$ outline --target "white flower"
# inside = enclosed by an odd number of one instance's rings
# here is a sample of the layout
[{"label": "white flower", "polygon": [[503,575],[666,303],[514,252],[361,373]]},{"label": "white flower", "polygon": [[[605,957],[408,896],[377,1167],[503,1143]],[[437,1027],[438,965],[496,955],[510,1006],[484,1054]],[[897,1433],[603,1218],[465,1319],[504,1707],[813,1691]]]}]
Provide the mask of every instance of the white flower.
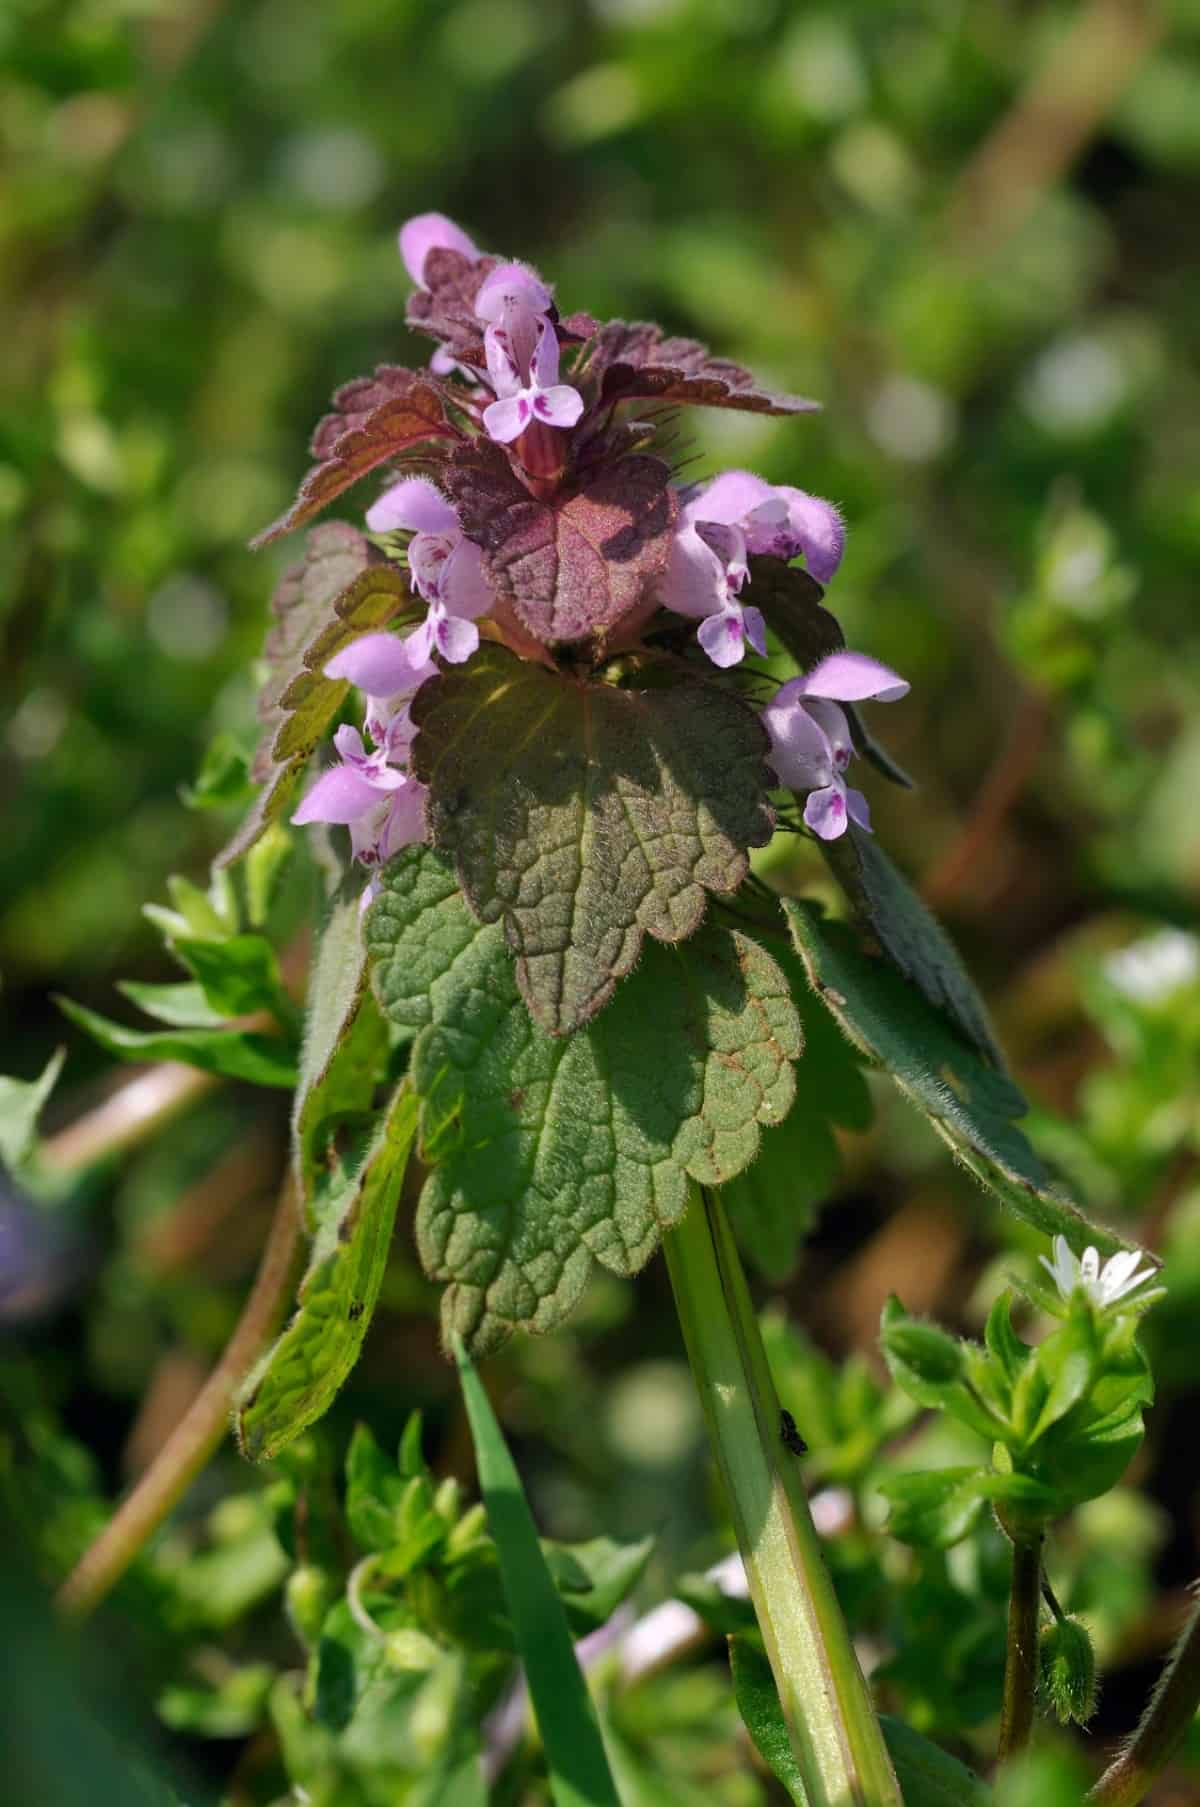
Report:
[{"label": "white flower", "polygon": [[1063,1236],[1055,1236],[1053,1243],[1053,1262],[1043,1256],[1039,1258],[1054,1282],[1062,1298],[1068,1301],[1077,1289],[1081,1289],[1098,1309],[1110,1308],[1154,1279],[1157,1271],[1153,1265],[1141,1270],[1143,1252],[1139,1250],[1120,1251],[1101,1265],[1099,1253],[1095,1246],[1088,1246],[1081,1257],[1076,1257]]},{"label": "white flower", "polygon": [[1109,956],[1104,965],[1106,976],[1115,988],[1135,1002],[1154,1005],[1184,986],[1193,983],[1200,974],[1200,943],[1194,935],[1178,929],[1165,929]]}]

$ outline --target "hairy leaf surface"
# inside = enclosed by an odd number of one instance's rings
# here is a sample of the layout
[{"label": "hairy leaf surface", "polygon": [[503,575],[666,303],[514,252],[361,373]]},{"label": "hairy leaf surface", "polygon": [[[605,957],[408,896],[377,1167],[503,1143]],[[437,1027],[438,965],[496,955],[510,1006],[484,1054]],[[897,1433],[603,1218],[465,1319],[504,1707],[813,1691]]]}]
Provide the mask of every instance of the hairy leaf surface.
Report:
[{"label": "hairy leaf surface", "polygon": [[255,1461],[271,1459],[327,1410],[358,1356],[376,1304],[386,1264],[397,1207],[417,1123],[417,1102],[407,1083],[398,1090],[361,1167],[348,1185],[340,1213],[325,1224],[314,1243],[310,1264],[300,1288],[297,1313],[248,1382],[238,1410],[237,1430],[244,1453]]},{"label": "hairy leaf surface", "polygon": [[904,1094],[924,1113],[964,1166],[1016,1213],[1047,1234],[1063,1234],[1078,1251],[1090,1241],[1109,1253],[1122,1245],[1110,1233],[1096,1227],[1050,1185],[1048,1174],[1014,1119],[1025,1113],[1025,1100],[1008,1076],[984,1063],[937,1008],[885,959],[867,954],[851,927],[825,919],[815,906],[786,900],[784,907],[811,984],[852,1041],[889,1073]]},{"label": "hairy leaf surface", "polygon": [[668,466],[658,458],[635,453],[604,467],[581,490],[564,492],[550,501],[537,499],[521,484],[498,447],[482,443],[465,449],[443,474],[444,487],[456,505],[465,535],[483,548],[486,569],[501,605],[509,605],[524,628],[543,644],[597,639],[642,603],[665,570],[676,507]]},{"label": "hairy leaf surface", "polygon": [[412,850],[391,863],[366,923],[376,991],[385,1012],[401,1027],[420,1029],[410,1062],[413,1085],[421,1098],[421,1156],[433,1165],[418,1208],[416,1235],[430,1276],[448,1282],[442,1321],[481,1351],[498,1346],[517,1326],[546,1331],[565,1316],[579,1296],[595,1259],[620,1275],[636,1272],[652,1254],[662,1228],[683,1214],[689,1175],[704,1184],[723,1184],[754,1158],[762,1125],[782,1121],[792,1101],[800,1030],[785,978],[765,950],[742,935],[711,927],[679,949],[651,945],[601,1017],[569,1038],[551,1038],[532,1021],[521,1000],[499,926],[474,921],[446,864],[429,850]]},{"label": "hairy leaf surface", "polygon": [[936,1008],[946,1012],[971,1044],[1001,1071],[1005,1070],[1004,1056],[998,1045],[984,1003],[949,936],[873,836],[853,826],[835,841],[820,842],[820,850],[849,897],[860,921],[900,969]]},{"label": "hairy leaf surface", "polygon": [[732,693],[702,682],[644,693],[584,682],[517,659],[499,647],[485,647],[469,662],[421,690],[413,712],[420,729],[413,751],[414,770],[430,787],[428,818],[433,842],[455,861],[465,896],[482,921],[500,921],[516,960],[517,981],[535,1019],[553,1035],[569,1034],[595,1015],[639,956],[644,935],[675,943],[694,933],[703,916],[707,891],[733,892],[746,874],[748,847],[766,844],[773,822],[766,798],[765,735],[754,713]]},{"label": "hairy leaf surface", "polygon": [[454,440],[460,436],[447,415],[440,384],[426,373],[387,365],[379,367],[372,377],[354,380],[336,391],[333,412],[322,419],[312,437],[312,453],[320,461],[307,472],[291,507],[250,542],[256,549],[303,525],[355,482],[384,463],[429,442]]}]

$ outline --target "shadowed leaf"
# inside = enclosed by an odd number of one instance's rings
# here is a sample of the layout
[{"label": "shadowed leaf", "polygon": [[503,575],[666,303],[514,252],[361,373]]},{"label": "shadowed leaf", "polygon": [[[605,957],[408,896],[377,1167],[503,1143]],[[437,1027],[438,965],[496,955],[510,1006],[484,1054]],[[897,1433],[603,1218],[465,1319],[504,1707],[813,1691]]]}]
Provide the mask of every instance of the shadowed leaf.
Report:
[{"label": "shadowed leaf", "polygon": [[996,1041],[984,1003],[949,936],[873,836],[853,826],[835,841],[822,841],[819,849],[848,895],[860,922],[900,969],[935,1007],[946,1012],[970,1043],[1001,1072],[1005,1070],[1004,1056]]},{"label": "shadowed leaf", "polygon": [[333,900],[320,940],[308,991],[304,1040],[293,1117],[294,1154],[302,1199],[310,1204],[328,1156],[331,1133],[344,1119],[369,1111],[387,1044],[386,1032],[367,982],[367,957],[361,930],[360,892],[357,884],[347,881]]},{"label": "shadowed leaf", "polygon": [[416,1128],[417,1102],[406,1083],[399,1088],[362,1165],[347,1186],[339,1214],[331,1215],[315,1240],[309,1267],[301,1284],[296,1315],[246,1384],[236,1418],[242,1451],[253,1461],[270,1460],[327,1410],[356,1361],[375,1308],[389,1252],[396,1210]]},{"label": "shadowed leaf", "polygon": [[483,921],[500,920],[517,962],[517,980],[534,1017],[551,1034],[568,1034],[595,1015],[637,959],[645,934],[673,943],[694,933],[704,914],[706,891],[733,892],[746,874],[748,848],[766,843],[773,823],[766,798],[765,735],[752,710],[729,691],[700,682],[644,693],[585,683],[518,660],[499,647],[485,647],[467,664],[423,688],[413,711],[420,730],[413,752],[414,771],[430,786],[428,822],[434,844],[454,859],[467,900]]},{"label": "shadowed leaf", "polygon": [[355,482],[379,466],[424,443],[457,439],[460,435],[447,416],[440,385],[426,373],[386,365],[378,368],[372,377],[354,380],[336,391],[333,412],[322,419],[312,436],[312,454],[320,460],[305,476],[292,506],[250,542],[256,549],[303,525]]},{"label": "shadowed leaf", "polygon": [[773,557],[759,556],[751,561],[751,580],[740,601],[758,607],[772,632],[802,672],[811,669],[829,654],[840,650],[846,645],[839,622],[823,605],[824,590],[806,570]]},{"label": "shadowed leaf", "polygon": [[1123,1245],[1108,1232],[1093,1226],[1068,1200],[1051,1188],[1048,1174],[1014,1119],[1027,1109],[1024,1098],[1008,1076],[985,1064],[947,1020],[888,960],[865,953],[852,927],[825,919],[814,905],[785,900],[784,907],[810,982],[854,1044],[889,1073],[906,1096],[925,1115],[965,1167],[1020,1216],[1047,1234],[1063,1234],[1077,1251],[1090,1242],[1109,1253]]},{"label": "shadowed leaf", "polygon": [[444,862],[425,849],[402,855],[387,868],[366,928],[379,1002],[398,1027],[420,1027],[411,1060],[412,1082],[421,1097],[421,1156],[434,1165],[418,1209],[417,1234],[423,1262],[432,1277],[449,1282],[442,1320],[482,1351],[497,1346],[517,1327],[546,1331],[565,1316],[577,1300],[595,1259],[618,1274],[632,1274],[651,1256],[663,1226],[678,1220],[686,1204],[688,1175],[705,1184],[722,1184],[744,1168],[757,1151],[761,1126],[781,1121],[792,1103],[800,1031],[785,978],[765,950],[743,936],[711,927],[679,949],[651,946],[601,1017],[569,1038],[550,1038],[532,1022],[520,999],[499,927],[474,922]]},{"label": "shadowed leaf", "polygon": [[484,369],[483,323],[474,312],[474,302],[486,277],[501,261],[492,255],[472,260],[460,252],[444,247],[436,247],[427,254],[422,272],[422,285],[410,294],[407,306],[407,325],[443,342],[455,358],[475,368]]},{"label": "shadowed leaf", "polygon": [[133,1062],[176,1061],[231,1078],[245,1080],[254,1084],[291,1089],[297,1080],[293,1047],[283,1039],[240,1029],[180,1028],[146,1032],[127,1028],[62,997],[57,1002],[66,1015],[114,1057]]}]

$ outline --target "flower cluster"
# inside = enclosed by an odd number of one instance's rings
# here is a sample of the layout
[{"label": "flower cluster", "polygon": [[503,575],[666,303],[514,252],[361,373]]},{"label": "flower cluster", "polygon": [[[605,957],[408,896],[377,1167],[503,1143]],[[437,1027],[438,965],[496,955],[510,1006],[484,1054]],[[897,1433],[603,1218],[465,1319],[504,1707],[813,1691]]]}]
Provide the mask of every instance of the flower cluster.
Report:
[{"label": "flower cluster", "polygon": [[1099,1311],[1113,1310],[1137,1293],[1137,1304],[1148,1304],[1162,1295],[1157,1287],[1152,1298],[1147,1289],[1157,1278],[1157,1269],[1152,1265],[1142,1266],[1144,1255],[1139,1249],[1119,1251],[1102,1264],[1096,1246],[1087,1246],[1080,1258],[1076,1256],[1062,1235],[1053,1238],[1053,1261],[1042,1255],[1039,1260],[1053,1281],[1061,1299],[1066,1303],[1080,1290]]},{"label": "flower cluster", "polygon": [[[405,554],[412,592],[426,605],[425,620],[403,638],[390,631],[365,633],[325,665],[327,675],[353,683],[366,697],[363,732],[343,727],[334,740],[340,762],[317,778],[293,820],[347,825],[356,859],[375,866],[424,833],[423,787],[409,770],[413,698],[441,668],[469,660],[483,635],[551,664],[564,646],[585,644],[595,661],[667,640],[671,615],[696,621],[698,649],[722,672],[767,649],[767,620],[751,598],[756,559],[796,562],[820,585],[831,581],[842,559],[845,529],[835,506],[802,490],[735,469],[702,484],[679,485],[665,460],[651,455],[660,419],[648,405],[702,404],[778,413],[801,412],[813,404],[760,390],[747,372],[655,327],[560,316],[550,287],[533,268],[483,255],[460,227],[436,213],[409,220],[400,232],[400,253],[415,286],[408,321],[437,340],[429,371],[421,373],[385,367],[372,379],[345,387],[313,440],[319,458],[294,507],[263,538],[296,527],[357,478],[385,463],[419,468],[391,483],[367,511],[366,524],[388,558]],[[804,821],[822,839],[870,825],[866,801],[843,777],[855,747],[846,705],[899,698],[909,688],[894,672],[866,657],[837,649],[779,690],[762,714],[779,783],[805,794]],[[559,380],[565,353],[572,381]]]}]

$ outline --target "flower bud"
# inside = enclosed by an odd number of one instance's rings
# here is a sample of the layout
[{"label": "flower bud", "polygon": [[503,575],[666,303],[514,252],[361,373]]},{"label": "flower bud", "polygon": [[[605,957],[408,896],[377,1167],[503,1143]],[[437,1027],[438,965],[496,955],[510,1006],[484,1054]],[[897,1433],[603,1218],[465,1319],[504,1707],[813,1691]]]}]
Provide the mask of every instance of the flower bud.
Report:
[{"label": "flower bud", "polygon": [[416,1628],[406,1627],[397,1630],[387,1635],[384,1648],[385,1659],[390,1669],[400,1671],[427,1671],[433,1668],[441,1654],[439,1647],[432,1639]]},{"label": "flower bud", "polygon": [[294,1570],[288,1578],[285,1591],[285,1608],[289,1622],[300,1641],[309,1648],[317,1643],[327,1610],[331,1602],[330,1578],[325,1571],[313,1565],[302,1565]]},{"label": "flower bud", "polygon": [[1062,1724],[1086,1724],[1095,1711],[1097,1692],[1095,1658],[1090,1637],[1082,1622],[1074,1618],[1055,1620],[1042,1631],[1039,1650],[1042,1693]]}]

